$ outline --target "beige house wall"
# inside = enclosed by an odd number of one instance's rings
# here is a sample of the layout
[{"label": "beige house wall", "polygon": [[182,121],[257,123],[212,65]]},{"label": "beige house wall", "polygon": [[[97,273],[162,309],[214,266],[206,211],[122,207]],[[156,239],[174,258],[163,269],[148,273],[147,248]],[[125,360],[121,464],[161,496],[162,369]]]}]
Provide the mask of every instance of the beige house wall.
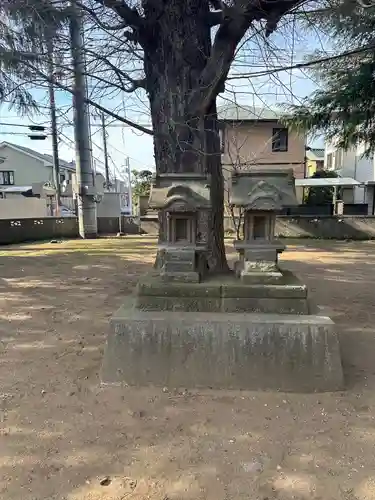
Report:
[{"label": "beige house wall", "polygon": [[288,138],[288,151],[284,152],[272,152],[272,136],[273,128],[283,128],[278,121],[259,122],[242,122],[238,124],[226,123],[224,126],[223,138],[224,150],[222,156],[222,162],[224,171],[224,175],[227,179],[233,169],[233,165],[237,165],[242,169],[251,167],[251,165],[275,168],[293,168],[294,172],[296,178],[304,178],[305,148],[306,141],[305,136],[289,131]]}]

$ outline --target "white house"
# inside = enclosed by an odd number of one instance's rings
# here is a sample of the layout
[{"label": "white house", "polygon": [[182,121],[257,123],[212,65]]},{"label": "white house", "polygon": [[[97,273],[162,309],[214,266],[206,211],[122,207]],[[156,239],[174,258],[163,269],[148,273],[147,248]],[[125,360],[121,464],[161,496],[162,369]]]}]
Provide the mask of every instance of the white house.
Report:
[{"label": "white house", "polygon": [[[15,191],[19,188],[27,187],[29,190],[32,184],[44,182],[53,182],[53,159],[51,155],[43,154],[31,149],[4,141],[0,143],[0,191],[12,191],[11,187],[13,186]],[[66,180],[70,180],[75,170],[75,165],[59,158],[60,176],[60,185]]]},{"label": "white house", "polygon": [[[375,181],[375,161],[373,156],[369,158],[363,157],[365,147],[363,144],[346,150],[339,148],[335,145],[335,141],[327,141],[325,145],[325,154],[324,165],[327,170],[333,170],[341,177],[347,177],[352,178],[361,183],[370,183]],[[370,206],[370,201],[367,197],[368,193],[364,186],[357,186],[353,192],[353,199],[346,202],[357,203],[368,203]]]}]

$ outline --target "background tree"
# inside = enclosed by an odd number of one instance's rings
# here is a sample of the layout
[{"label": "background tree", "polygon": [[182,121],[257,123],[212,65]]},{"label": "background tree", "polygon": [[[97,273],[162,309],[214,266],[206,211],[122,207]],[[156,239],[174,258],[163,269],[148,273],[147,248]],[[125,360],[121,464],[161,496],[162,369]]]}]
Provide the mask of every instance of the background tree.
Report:
[{"label": "background tree", "polygon": [[147,170],[138,171],[133,169],[132,174],[132,191],[135,196],[149,196],[150,194],[151,182],[153,174],[151,171]]},{"label": "background tree", "polygon": [[132,196],[133,206],[138,206],[139,196],[150,196],[151,182],[153,174],[151,171],[147,170],[140,171],[132,170],[132,177],[131,181],[132,189]]},{"label": "background tree", "polygon": [[[334,189],[333,187],[326,186],[322,187],[309,187],[306,199],[306,205],[328,205],[333,203]],[[323,170],[321,171],[317,171],[313,174],[311,178],[338,178],[336,172]],[[340,198],[340,196],[337,197]]]},{"label": "background tree", "polygon": [[[334,139],[339,147],[346,149],[362,141],[366,146],[365,154],[372,154],[375,149],[375,82],[374,78],[375,66],[375,6],[363,7],[361,2],[343,2],[335,0],[325,4],[318,12],[309,14],[309,22],[330,37],[336,54],[323,59],[318,68],[311,66],[310,72],[318,81],[320,88],[301,105],[290,107],[294,117],[288,123],[298,130],[306,130],[316,133],[324,133],[328,139]],[[311,57],[316,58],[320,54],[314,53]]]},{"label": "background tree", "polygon": [[28,90],[39,81],[37,70],[46,68],[48,63],[47,35],[52,40],[61,30],[67,20],[67,10],[63,8],[56,8],[56,2],[49,0],[2,0],[0,7],[0,102],[6,102],[20,113],[31,112],[37,109],[38,104]]}]

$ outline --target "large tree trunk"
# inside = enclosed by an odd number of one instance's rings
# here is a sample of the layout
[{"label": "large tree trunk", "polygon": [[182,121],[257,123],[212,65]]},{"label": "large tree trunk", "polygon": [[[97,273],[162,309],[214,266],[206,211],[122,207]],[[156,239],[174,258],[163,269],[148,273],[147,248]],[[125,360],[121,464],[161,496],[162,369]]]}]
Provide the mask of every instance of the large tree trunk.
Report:
[{"label": "large tree trunk", "polygon": [[191,94],[197,87],[201,75],[211,51],[211,35],[208,21],[208,3],[200,0],[164,0],[160,12],[154,7],[160,3],[152,0],[144,0],[143,4],[145,17],[148,21],[150,43],[145,46],[145,71],[150,104],[154,135],[154,148],[157,173],[188,172],[211,174],[211,192],[212,210],[208,238],[210,271],[222,272],[227,270],[224,246],[224,230],[223,226],[224,204],[223,181],[215,97],[207,109],[192,104]]}]

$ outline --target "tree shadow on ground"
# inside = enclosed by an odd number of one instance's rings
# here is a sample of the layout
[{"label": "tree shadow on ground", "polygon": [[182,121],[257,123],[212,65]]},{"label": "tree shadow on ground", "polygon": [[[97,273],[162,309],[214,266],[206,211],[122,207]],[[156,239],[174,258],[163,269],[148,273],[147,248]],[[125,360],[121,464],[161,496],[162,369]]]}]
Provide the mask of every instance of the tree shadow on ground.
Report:
[{"label": "tree shadow on ground", "polygon": [[[0,371],[2,423],[0,457],[1,478],[0,497],[9,500],[112,500],[127,499],[176,500],[279,499],[283,500],[320,498],[341,499],[372,498],[375,464],[374,378],[368,376],[366,388],[363,378],[352,383],[349,391],[333,394],[301,395],[236,391],[188,391],[181,389],[100,387],[98,376],[110,315],[133,289],[139,274],[149,269],[153,261],[154,247],[144,251],[143,240],[121,249],[109,240],[101,245],[63,242],[58,250],[46,250],[45,246],[18,248],[0,257]],[[340,335],[352,339],[352,349],[342,341],[345,354],[369,375],[373,331],[362,331],[371,319],[362,312],[373,303],[370,293],[374,277],[372,245],[343,245],[339,254],[328,245],[313,243],[314,250],[294,249],[286,254],[282,265],[297,272],[340,326],[353,329]],[[368,282],[365,291],[355,279]],[[362,335],[364,345],[358,349],[357,338]]]},{"label": "tree shadow on ground", "polygon": [[316,241],[312,243],[313,251],[308,252],[304,250],[292,248],[290,254],[285,256],[282,266],[291,270],[301,277],[308,286],[310,295],[320,308],[320,313],[329,316],[335,321],[340,338],[343,364],[347,386],[352,387],[360,385],[364,387],[369,384],[370,378],[375,384],[375,369],[373,368],[372,353],[375,348],[375,329],[373,325],[372,311],[374,307],[375,266],[375,241],[342,243],[334,242],[330,244],[326,241],[319,246]]}]

